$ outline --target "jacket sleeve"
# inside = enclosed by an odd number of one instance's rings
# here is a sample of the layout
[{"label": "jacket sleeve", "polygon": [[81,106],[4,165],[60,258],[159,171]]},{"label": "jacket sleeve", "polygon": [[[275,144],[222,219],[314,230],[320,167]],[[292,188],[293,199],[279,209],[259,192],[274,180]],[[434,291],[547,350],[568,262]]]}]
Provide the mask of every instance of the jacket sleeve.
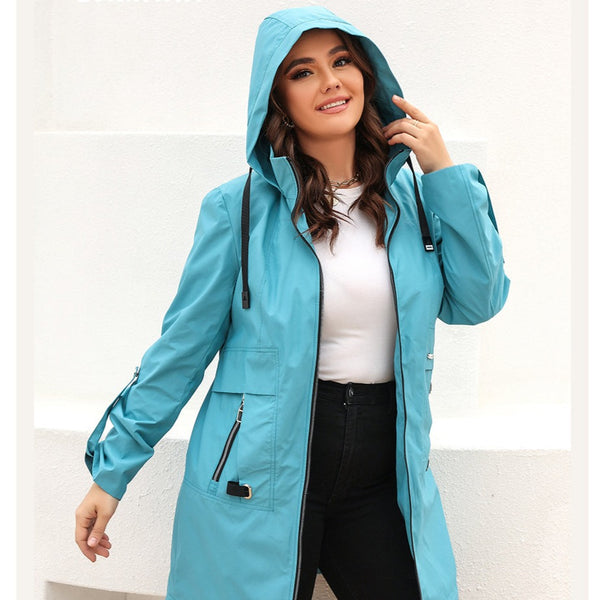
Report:
[{"label": "jacket sleeve", "polygon": [[433,214],[434,236],[441,265],[445,288],[439,315],[442,321],[452,324],[476,324],[488,320],[500,311],[507,298],[510,282],[504,272],[502,245],[488,192],[482,176],[477,168],[469,164],[461,164],[423,175],[421,179],[424,203]]},{"label": "jacket sleeve", "polygon": [[[108,413],[113,426],[103,441],[99,442],[100,431],[95,439],[90,438],[86,460],[95,482],[113,497],[120,499],[126,491],[127,485],[153,453],[153,447],[173,425],[182,408],[200,384],[206,368],[223,344],[229,325],[233,293],[239,270],[239,261],[229,216],[219,189],[209,193],[202,202],[192,249],[186,261],[177,292],[164,318],[160,338],[143,354],[137,381],[119,397]],[[103,430],[102,421],[97,429]]]}]

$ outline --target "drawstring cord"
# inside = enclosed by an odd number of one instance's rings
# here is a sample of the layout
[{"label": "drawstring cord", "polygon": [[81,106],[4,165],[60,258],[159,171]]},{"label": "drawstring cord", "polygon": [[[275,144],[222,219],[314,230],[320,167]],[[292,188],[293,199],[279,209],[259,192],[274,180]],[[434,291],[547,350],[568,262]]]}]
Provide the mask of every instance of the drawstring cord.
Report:
[{"label": "drawstring cord", "polygon": [[250,192],[250,188],[252,168],[250,167],[248,176],[244,187],[242,203],[241,218],[241,258],[242,280],[242,308],[246,309],[250,308],[250,297],[248,283],[248,256],[249,234]]},{"label": "drawstring cord", "polygon": [[417,207],[420,229],[424,248],[426,252],[430,252],[434,251],[434,247],[430,233],[420,194],[417,180],[414,168],[411,161],[410,156],[407,159],[407,163],[412,173],[414,189]]}]

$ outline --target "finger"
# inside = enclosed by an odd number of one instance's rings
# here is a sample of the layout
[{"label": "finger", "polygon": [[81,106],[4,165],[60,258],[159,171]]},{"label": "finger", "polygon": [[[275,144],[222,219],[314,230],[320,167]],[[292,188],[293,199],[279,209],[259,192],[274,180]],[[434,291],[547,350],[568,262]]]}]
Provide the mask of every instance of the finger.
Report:
[{"label": "finger", "polygon": [[105,534],[104,531],[110,519],[111,515],[107,513],[100,512],[97,517],[92,528],[87,540],[88,545],[93,548],[96,547]]},{"label": "finger", "polygon": [[93,551],[98,555],[108,558],[110,554],[109,551],[112,546],[106,534],[104,534]]},{"label": "finger", "polygon": [[81,515],[77,515],[76,519],[75,540],[82,554],[92,562],[96,562],[96,552],[88,545],[87,541],[91,525],[93,524],[94,518],[86,517],[82,517]]},{"label": "finger", "polygon": [[416,120],[406,118],[398,120],[390,124],[388,127],[383,130],[384,137],[389,139],[393,136],[398,134],[405,133],[416,137],[420,135],[419,128],[419,122],[415,121]]},{"label": "finger", "polygon": [[95,562],[97,555],[107,558],[111,555],[109,551],[112,547],[112,545],[106,538],[102,538],[95,547],[89,547],[87,540],[78,540],[77,544],[81,551],[91,562]]},{"label": "finger", "polygon": [[92,562],[96,562],[96,555],[95,551],[88,546],[86,542],[78,542],[77,545],[78,545],[80,550],[85,557]]},{"label": "finger", "polygon": [[413,118],[424,123],[428,123],[429,121],[428,117],[423,112],[403,98],[395,94],[392,98],[393,102],[400,108],[408,115]]},{"label": "finger", "polygon": [[103,538],[96,546],[92,548],[88,544],[86,540],[78,541],[77,544],[82,552],[91,562],[95,562],[98,555],[108,558],[110,554],[109,550],[112,548],[112,544]]},{"label": "finger", "polygon": [[100,545],[97,546],[97,547],[93,549],[96,555],[101,556],[104,558],[108,558],[110,555],[109,549],[104,547]]},{"label": "finger", "polygon": [[407,133],[399,133],[394,135],[388,139],[388,144],[393,145],[401,143],[405,145],[414,150],[419,146],[419,140],[413,136]]},{"label": "finger", "polygon": [[85,557],[92,562],[96,562],[96,549],[89,546],[86,539],[78,539],[76,542],[80,550]]}]

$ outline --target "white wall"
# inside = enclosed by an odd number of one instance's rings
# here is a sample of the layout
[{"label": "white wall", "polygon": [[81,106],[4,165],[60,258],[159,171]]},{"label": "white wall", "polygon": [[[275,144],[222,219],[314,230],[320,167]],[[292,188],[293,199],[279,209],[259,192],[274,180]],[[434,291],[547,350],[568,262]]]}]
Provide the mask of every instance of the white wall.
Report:
[{"label": "white wall", "polygon": [[[161,320],[175,289],[192,237],[201,198],[210,188],[246,170],[243,148],[248,84],[256,28],[267,13],[303,2],[271,1],[239,2],[99,0],[38,0],[35,4],[35,193],[30,231],[35,271],[35,394],[37,427],[52,429],[61,441],[63,430],[86,434],[93,428],[104,407],[125,384],[145,349],[158,336]],[[456,160],[475,162],[484,171],[505,246],[506,269],[513,283],[506,307],[494,320],[475,328],[439,326],[432,403],[434,417],[433,446],[467,467],[472,462],[485,471],[489,466],[488,450],[502,450],[507,458],[501,469],[513,475],[512,451],[565,451],[569,450],[571,203],[581,201],[570,196],[570,1],[564,0],[420,2],[416,0],[356,2],[321,2],[359,27],[380,45],[402,85],[405,96],[438,123]],[[535,573],[549,585],[538,598],[560,598],[568,587],[569,499],[562,496],[554,533],[547,539],[560,547]],[[464,599],[493,598],[475,588],[501,589],[507,572],[480,570],[482,566],[466,560],[461,573]],[[453,516],[456,544],[463,549],[481,538],[481,532],[458,527],[461,499],[473,493],[470,480],[460,478],[460,488],[443,490]],[[542,487],[549,481],[568,481],[571,463],[564,457],[553,465],[552,454],[533,478]],[[205,381],[183,414],[176,433],[183,439],[209,382]],[[535,513],[539,498],[507,495],[508,508],[520,514]],[[520,545],[513,566],[538,564],[534,552]],[[44,455],[40,471],[62,467],[51,451]],[[538,465],[532,455],[522,452],[528,470]],[[549,532],[536,528],[540,546]],[[502,597],[534,597],[525,582],[526,594]],[[534,535],[523,522],[522,536]],[[80,483],[89,484],[82,469]]]},{"label": "white wall", "polygon": [[[106,400],[126,377],[148,342],[154,338],[188,250],[201,197],[212,186],[245,171],[243,144],[248,83],[256,27],[267,13],[295,2],[108,1],[37,1],[36,66],[37,191],[34,210],[38,218],[32,232],[36,250],[37,331],[53,338],[38,341],[36,395]],[[409,99],[439,124],[444,135],[459,145],[474,141],[484,150],[456,158],[480,163],[492,195],[505,246],[506,268],[513,284],[505,310],[491,322],[461,336],[475,336],[471,361],[478,378],[464,391],[471,405],[569,402],[570,322],[570,203],[570,140],[570,5],[568,1],[488,2],[404,2],[324,2],[328,7],[356,23],[380,44]],[[433,403],[438,414],[455,414],[456,402],[447,407],[444,390],[453,388],[450,380],[436,381]],[[207,164],[217,139],[232,147],[228,164]],[[76,326],[83,339],[57,336],[67,322]],[[91,351],[95,383],[89,386]]]}]

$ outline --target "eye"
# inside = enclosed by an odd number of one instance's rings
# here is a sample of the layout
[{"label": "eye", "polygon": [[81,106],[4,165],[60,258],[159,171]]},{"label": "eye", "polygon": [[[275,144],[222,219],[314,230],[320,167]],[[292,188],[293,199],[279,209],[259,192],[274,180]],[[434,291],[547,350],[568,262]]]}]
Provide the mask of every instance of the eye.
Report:
[{"label": "eye", "polygon": [[298,71],[297,71],[291,75],[291,79],[296,80],[304,78],[310,75],[310,71],[307,69],[303,69]]},{"label": "eye", "polygon": [[342,67],[352,63],[352,60],[350,56],[342,56],[344,57],[337,58],[334,63],[334,66],[338,67]]}]

